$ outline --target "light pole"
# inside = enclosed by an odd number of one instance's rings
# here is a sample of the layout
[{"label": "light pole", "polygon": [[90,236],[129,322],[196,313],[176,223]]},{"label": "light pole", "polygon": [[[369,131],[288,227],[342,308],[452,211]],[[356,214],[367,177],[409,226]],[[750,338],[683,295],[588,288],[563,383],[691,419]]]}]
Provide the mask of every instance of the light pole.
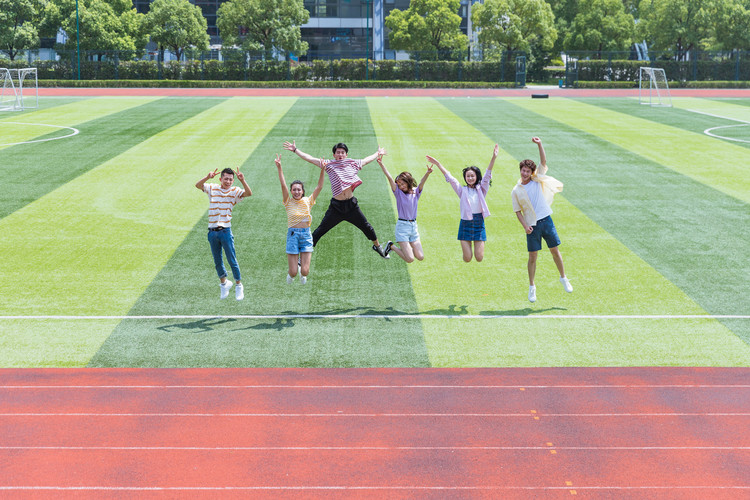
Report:
[{"label": "light pole", "polygon": [[76,34],[77,56],[77,72],[78,80],[81,80],[81,73],[80,52],[80,45],[79,22],[79,15],[78,0],[76,0]]}]

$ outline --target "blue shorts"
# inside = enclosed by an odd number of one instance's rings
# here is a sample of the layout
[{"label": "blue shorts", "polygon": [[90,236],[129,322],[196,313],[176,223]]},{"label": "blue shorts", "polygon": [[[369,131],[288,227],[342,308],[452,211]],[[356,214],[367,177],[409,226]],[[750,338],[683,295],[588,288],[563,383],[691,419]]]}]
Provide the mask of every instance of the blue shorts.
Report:
[{"label": "blue shorts", "polygon": [[560,245],[561,243],[554,224],[550,215],[544,218],[539,220],[534,224],[532,233],[526,235],[527,241],[527,248],[529,252],[534,252],[542,249],[542,245],[541,241],[543,237],[549,249]]},{"label": "blue shorts", "polygon": [[313,252],[313,240],[310,228],[288,228],[286,248],[286,254],[295,254]]},{"label": "blue shorts", "polygon": [[416,221],[409,221],[400,219],[396,222],[395,231],[395,241],[400,242],[416,242],[420,238]]},{"label": "blue shorts", "polygon": [[461,219],[457,239],[463,241],[487,241],[483,213],[475,213],[473,216],[473,220],[467,220]]}]

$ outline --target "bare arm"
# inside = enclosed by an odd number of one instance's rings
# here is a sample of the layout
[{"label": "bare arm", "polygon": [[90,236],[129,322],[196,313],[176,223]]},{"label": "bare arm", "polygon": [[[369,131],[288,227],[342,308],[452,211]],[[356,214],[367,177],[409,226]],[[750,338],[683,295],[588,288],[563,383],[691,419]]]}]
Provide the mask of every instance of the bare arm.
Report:
[{"label": "bare arm", "polygon": [[386,154],[386,150],[379,146],[377,151],[371,155],[363,159],[362,160],[362,166],[364,166],[369,163]]},{"label": "bare arm", "polygon": [[398,187],[391,175],[387,169],[384,165],[382,160],[382,156],[378,156],[377,161],[379,165],[384,173],[388,181],[392,191],[395,192]]},{"label": "bare arm", "polygon": [[325,174],[325,170],[321,169],[319,178],[318,183],[311,196],[311,200],[314,201],[316,200],[322,189],[324,184]]},{"label": "bare arm", "polygon": [[243,174],[239,171],[239,167],[235,171],[237,178],[239,179],[243,186],[244,191],[242,197],[243,198],[248,197],[252,195],[252,192],[250,188],[246,182],[244,174]]},{"label": "bare arm", "polygon": [[295,141],[291,142],[284,142],[284,149],[288,150],[296,154],[301,158],[306,161],[315,165],[320,168],[324,168],[323,167],[321,160],[301,151],[301,150],[296,147]]},{"label": "bare arm", "polygon": [[488,169],[486,170],[491,172],[495,162],[499,154],[499,148],[498,144],[495,144],[493,152],[491,159],[487,168]]},{"label": "bare arm", "polygon": [[426,158],[428,162],[438,167],[438,168],[444,175],[448,175],[447,171],[438,160],[428,155],[427,154]]},{"label": "bare arm", "polygon": [[536,143],[538,147],[540,156],[540,165],[543,170],[539,173],[543,174],[546,173],[547,168],[545,151],[540,138],[538,137],[533,137],[532,142]]},{"label": "bare arm", "polygon": [[211,172],[206,176],[197,182],[195,185],[196,188],[202,191],[204,190],[204,185],[206,181],[214,177],[218,174],[218,169],[216,169],[212,172]]},{"label": "bare arm", "polygon": [[527,226],[524,218],[521,211],[516,211],[518,212],[515,212],[519,221],[522,225],[524,229],[527,234],[531,234],[533,230],[533,227],[529,226]]},{"label": "bare arm", "polygon": [[282,168],[280,156],[276,153],[275,164],[277,169],[280,182],[282,190],[282,199],[284,204],[286,204],[289,198],[289,193],[288,189],[286,185],[285,179]]},{"label": "bare arm", "polygon": [[427,165],[427,170],[425,174],[422,178],[418,186],[418,191],[419,189],[420,193],[422,192],[427,179],[432,172],[433,171],[433,167],[431,165]]}]

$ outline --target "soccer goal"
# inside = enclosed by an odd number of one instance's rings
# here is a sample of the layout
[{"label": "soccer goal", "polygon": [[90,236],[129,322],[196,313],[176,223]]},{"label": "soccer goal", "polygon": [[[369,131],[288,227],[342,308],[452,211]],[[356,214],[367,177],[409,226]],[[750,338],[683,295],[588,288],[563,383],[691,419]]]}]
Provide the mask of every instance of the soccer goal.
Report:
[{"label": "soccer goal", "polygon": [[672,107],[671,96],[664,68],[639,67],[639,103],[654,106],[659,106]]},{"label": "soccer goal", "polygon": [[38,108],[38,87],[37,68],[0,68],[0,78],[2,81],[2,88],[0,91],[0,111],[14,111],[23,110],[29,108]]}]

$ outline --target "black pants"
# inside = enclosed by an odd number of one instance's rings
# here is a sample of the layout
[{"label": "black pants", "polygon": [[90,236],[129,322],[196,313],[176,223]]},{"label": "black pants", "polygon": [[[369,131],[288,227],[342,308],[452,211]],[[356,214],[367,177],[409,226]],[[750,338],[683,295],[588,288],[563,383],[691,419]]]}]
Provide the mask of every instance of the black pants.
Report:
[{"label": "black pants", "polygon": [[378,240],[375,231],[360,209],[356,197],[346,200],[339,200],[332,198],[328,209],[319,225],[313,232],[313,245],[315,246],[320,238],[330,230],[343,221],[347,221],[361,230],[370,241]]}]

